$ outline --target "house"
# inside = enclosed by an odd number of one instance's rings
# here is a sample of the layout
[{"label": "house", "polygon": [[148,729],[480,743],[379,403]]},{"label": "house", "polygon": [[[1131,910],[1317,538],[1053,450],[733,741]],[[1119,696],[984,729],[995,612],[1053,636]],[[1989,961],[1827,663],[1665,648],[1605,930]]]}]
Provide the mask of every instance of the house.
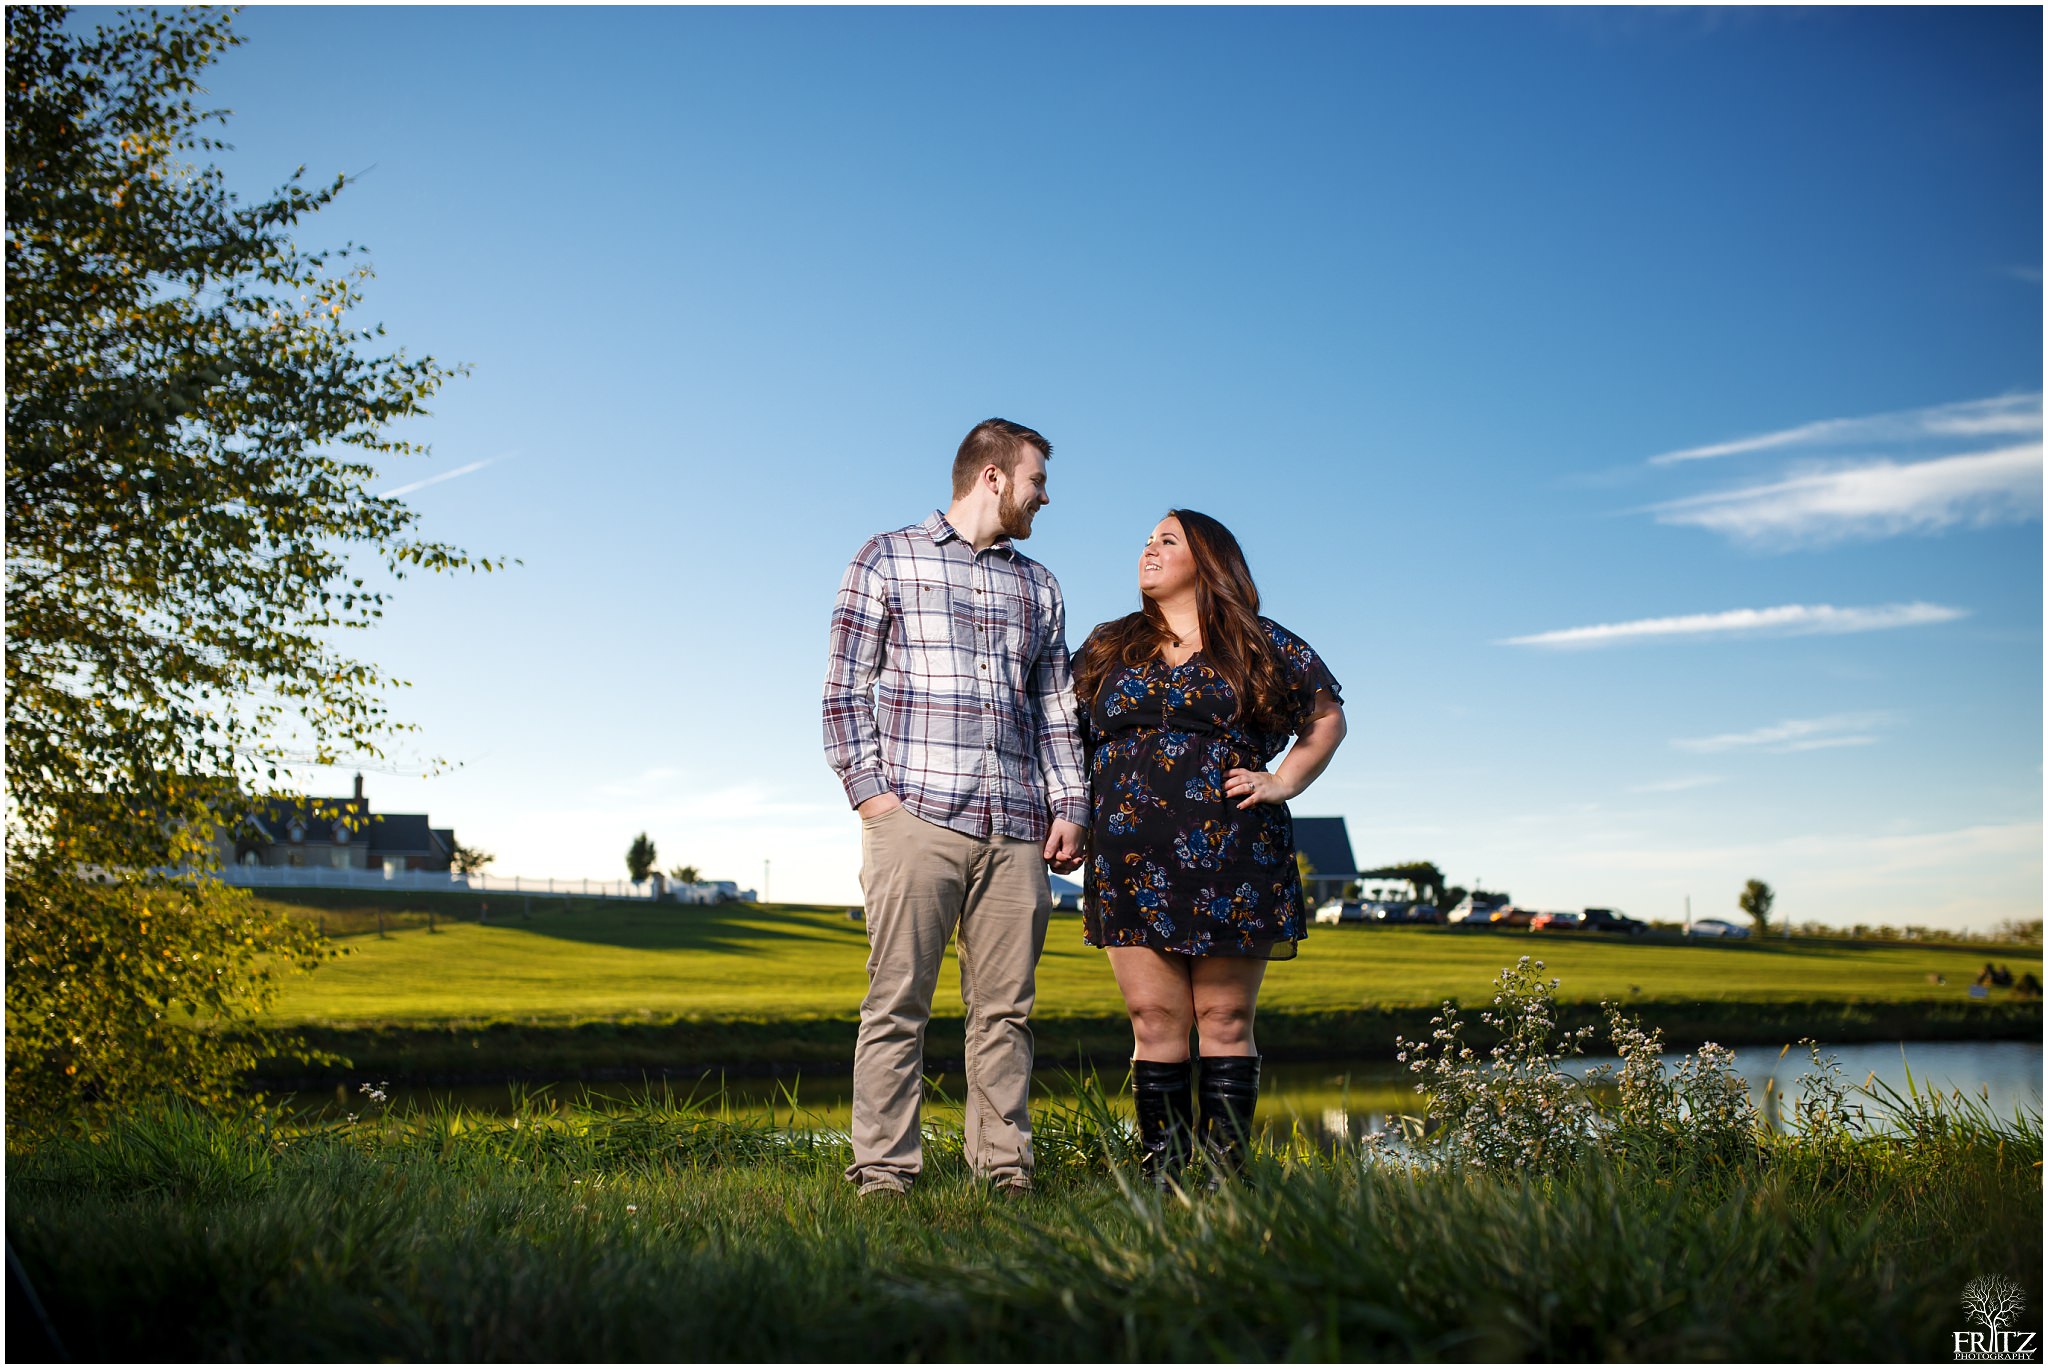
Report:
[{"label": "house", "polygon": [[1349,838],[1345,819],[1341,817],[1298,817],[1293,817],[1293,830],[1297,850],[1307,860],[1311,872],[1304,882],[1309,905],[1318,906],[1330,899],[1342,897],[1346,887],[1359,877]]},{"label": "house", "polygon": [[447,872],[457,847],[453,829],[432,827],[427,814],[374,813],[365,797],[362,775],[356,775],[352,798],[264,799],[242,819],[221,852],[224,861],[243,866]]}]

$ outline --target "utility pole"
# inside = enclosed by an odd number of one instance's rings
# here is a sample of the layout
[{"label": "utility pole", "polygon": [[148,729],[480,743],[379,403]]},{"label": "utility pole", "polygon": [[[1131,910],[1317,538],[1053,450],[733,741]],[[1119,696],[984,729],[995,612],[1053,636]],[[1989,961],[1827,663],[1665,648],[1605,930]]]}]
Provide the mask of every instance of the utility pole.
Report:
[{"label": "utility pole", "polygon": [[766,903],[771,901],[772,886],[770,880],[771,860],[763,858],[764,872],[762,902]]},{"label": "utility pole", "polygon": [[1690,908],[1690,895],[1685,896],[1685,925],[1687,935],[1690,935],[1692,928],[1692,916]]}]

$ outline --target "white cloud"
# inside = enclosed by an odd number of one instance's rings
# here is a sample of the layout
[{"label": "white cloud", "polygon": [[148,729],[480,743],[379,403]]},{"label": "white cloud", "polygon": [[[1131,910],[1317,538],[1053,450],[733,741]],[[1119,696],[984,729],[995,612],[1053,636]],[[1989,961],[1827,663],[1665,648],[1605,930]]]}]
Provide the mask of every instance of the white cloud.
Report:
[{"label": "white cloud", "polygon": [[1699,775],[1652,782],[1628,787],[1627,793],[1643,794],[1676,793],[1707,787],[1724,782],[1727,777],[1716,775]]},{"label": "white cloud", "polygon": [[504,458],[493,457],[477,461],[419,480],[408,483],[383,492],[379,498],[395,498],[410,494],[431,486],[474,473]]},{"label": "white cloud", "polygon": [[2042,431],[2042,396],[2038,393],[2001,396],[1864,417],[1821,420],[1763,434],[1664,453],[1649,459],[1649,465],[1661,466],[1754,452],[1853,443],[1870,445],[1993,435],[2040,435]]},{"label": "white cloud", "polygon": [[683,773],[675,767],[651,767],[631,780],[599,784],[593,790],[596,795],[608,798],[640,798],[655,794],[670,787]]},{"label": "white cloud", "polygon": [[1872,732],[1890,724],[1892,716],[1879,711],[1836,715],[1814,719],[1794,719],[1747,732],[1688,739],[1675,739],[1671,744],[1678,749],[1696,753],[1716,753],[1734,750],[1755,749],[1779,753],[1871,744],[1878,739]]},{"label": "white cloud", "polygon": [[1941,623],[1967,616],[1967,610],[1927,603],[1840,608],[1830,605],[1792,605],[1638,620],[1563,629],[1506,639],[1498,644],[1552,647],[1594,647],[1655,639],[1775,635],[1843,634]]},{"label": "white cloud", "polygon": [[1981,525],[2030,519],[2040,515],[2042,495],[2042,447],[2037,443],[1900,464],[1885,460],[1794,476],[1769,483],[1671,501],[1652,508],[1660,523],[1703,527],[1746,542],[1794,543],[1939,530],[1960,524]]},{"label": "white cloud", "polygon": [[[2019,858],[2038,873],[2043,829],[2038,820],[1911,834],[1792,836],[1776,840],[1716,847],[1655,849],[1646,845],[1587,850],[1580,859],[1605,868],[1687,874],[1721,867],[1766,870],[1779,863],[1801,865],[1803,882],[1836,890],[1883,887],[1890,876],[1929,870],[1968,871],[1987,858]],[[2004,916],[2037,915],[2038,901],[2010,908]]]}]

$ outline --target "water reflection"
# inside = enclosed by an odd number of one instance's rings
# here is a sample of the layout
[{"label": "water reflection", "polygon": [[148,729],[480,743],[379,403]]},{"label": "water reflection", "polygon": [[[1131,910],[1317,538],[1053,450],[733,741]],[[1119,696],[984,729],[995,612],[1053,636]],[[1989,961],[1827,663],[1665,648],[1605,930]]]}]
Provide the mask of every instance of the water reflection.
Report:
[{"label": "water reflection", "polygon": [[[445,1104],[494,1113],[510,1112],[521,1097],[536,1105],[559,1108],[575,1104],[602,1107],[667,1095],[729,1118],[765,1120],[775,1125],[844,1132],[850,1122],[851,1076],[836,1074],[769,1077],[708,1075],[654,1082],[565,1084],[543,1086],[473,1085],[390,1090],[393,1105],[427,1107]],[[1403,1116],[1420,1116],[1424,1103],[1405,1067],[1389,1060],[1350,1063],[1266,1064],[1258,1122],[1270,1140],[1293,1136],[1320,1147],[1358,1142],[1374,1133],[1399,1133]],[[1921,1091],[1964,1092],[2001,1118],[2041,1109],[2043,1050],[2036,1042],[1917,1042],[1823,1046],[1839,1062],[1842,1082],[1853,1089],[1873,1080],[1905,1094],[1909,1082]],[[1734,1064],[1768,1125],[1781,1130],[1790,1125],[1802,1075],[1812,1068],[1804,1052],[1751,1047],[1737,1051]],[[927,1092],[927,1117],[959,1125],[965,1085],[958,1072],[932,1076]],[[1034,1103],[1041,1107],[1073,1102],[1078,1084],[1071,1069],[1041,1070],[1034,1080]],[[329,1116],[371,1111],[366,1099],[350,1086],[338,1086],[329,1101],[301,1094],[299,1105]],[[1103,1076],[1100,1086],[1110,1107],[1128,1117],[1122,1077]],[[1580,1075],[1600,1064],[1619,1065],[1613,1057],[1589,1057],[1573,1063],[1572,1072]],[[1667,1054],[1667,1069],[1679,1056]]]},{"label": "water reflection", "polygon": [[[1881,1097],[1887,1088],[1898,1093],[1960,1092],[2003,1121],[2022,1109],[2038,1114],[2042,1107],[2043,1047],[2035,1042],[1917,1042],[1821,1046],[1821,1052],[1839,1065],[1839,1080],[1876,1126],[1886,1110],[1864,1090]],[[1262,1124],[1268,1136],[1295,1132],[1322,1145],[1357,1141],[1374,1133],[1400,1134],[1403,1117],[1419,1117],[1425,1104],[1402,1065],[1368,1061],[1351,1067],[1274,1066],[1267,1069],[1270,1085],[1262,1098]],[[1777,1049],[1750,1047],[1736,1051],[1733,1065],[1767,1126],[1779,1132],[1795,1128],[1802,1077],[1815,1071],[1812,1060],[1802,1048]],[[1618,1056],[1591,1056],[1572,1062],[1569,1072],[1582,1078],[1598,1066],[1620,1067]],[[1667,1071],[1683,1053],[1666,1053]]]}]

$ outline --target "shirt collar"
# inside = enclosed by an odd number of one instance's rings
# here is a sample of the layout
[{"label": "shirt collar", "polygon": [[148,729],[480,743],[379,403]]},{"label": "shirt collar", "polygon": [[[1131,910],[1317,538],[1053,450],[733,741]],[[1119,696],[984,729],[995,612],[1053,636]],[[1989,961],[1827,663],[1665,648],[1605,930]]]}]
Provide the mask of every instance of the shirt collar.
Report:
[{"label": "shirt collar", "polygon": [[[943,510],[935,510],[920,526],[935,544],[942,545],[951,540],[961,540],[965,546],[965,540],[946,517]],[[1006,534],[1001,534],[990,546],[989,550],[998,550],[1014,555],[1013,540]]]}]

